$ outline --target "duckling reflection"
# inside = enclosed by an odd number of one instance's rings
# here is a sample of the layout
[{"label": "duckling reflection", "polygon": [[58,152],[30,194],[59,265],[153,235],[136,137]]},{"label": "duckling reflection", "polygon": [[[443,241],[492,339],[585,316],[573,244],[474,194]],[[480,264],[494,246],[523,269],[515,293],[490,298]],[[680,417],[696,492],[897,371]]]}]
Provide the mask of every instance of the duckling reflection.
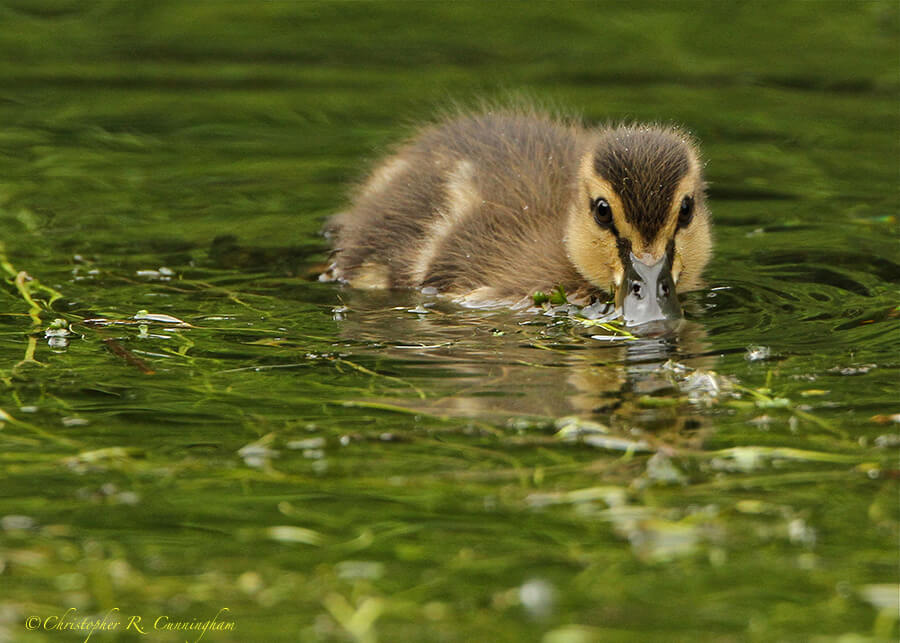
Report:
[{"label": "duckling reflection", "polygon": [[676,392],[670,373],[661,366],[671,359],[692,368],[711,369],[716,358],[706,354],[705,332],[701,324],[684,320],[673,335],[618,343],[589,339],[587,331],[573,330],[570,319],[553,319],[529,311],[485,310],[458,307],[438,298],[411,294],[350,290],[344,292],[339,333],[355,355],[375,354],[384,371],[428,389],[427,401],[405,396],[402,389],[394,390],[404,398],[390,401],[431,414],[470,418],[503,423],[512,418],[554,418],[574,414],[584,416],[599,414],[610,420],[621,419],[624,424],[672,429],[703,420],[678,414],[675,409],[647,408],[641,404],[645,397]]},{"label": "duckling reflection", "polygon": [[376,169],[356,196],[349,210],[332,218],[328,228],[334,240],[333,262],[322,278],[342,281],[358,288],[429,288],[463,304],[525,306],[535,291],[549,291],[559,284],[579,303],[612,292],[629,325],[681,317],[677,294],[698,288],[711,251],[710,217],[705,202],[705,183],[696,146],[684,132],[670,127],[637,124],[591,130],[528,110],[502,110],[456,117],[424,130]]}]

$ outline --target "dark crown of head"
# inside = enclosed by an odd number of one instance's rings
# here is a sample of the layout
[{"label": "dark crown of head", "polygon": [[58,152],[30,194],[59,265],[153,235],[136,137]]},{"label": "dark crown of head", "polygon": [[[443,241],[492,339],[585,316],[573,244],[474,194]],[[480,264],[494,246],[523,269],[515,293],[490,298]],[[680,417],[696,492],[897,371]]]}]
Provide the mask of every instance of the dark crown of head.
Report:
[{"label": "dark crown of head", "polygon": [[678,184],[690,169],[690,149],[687,137],[676,131],[647,127],[634,127],[624,126],[609,131],[598,141],[594,156],[594,169],[597,175],[607,181],[616,192],[624,207],[626,219],[635,227],[646,241],[652,241],[665,224],[673,197]]}]

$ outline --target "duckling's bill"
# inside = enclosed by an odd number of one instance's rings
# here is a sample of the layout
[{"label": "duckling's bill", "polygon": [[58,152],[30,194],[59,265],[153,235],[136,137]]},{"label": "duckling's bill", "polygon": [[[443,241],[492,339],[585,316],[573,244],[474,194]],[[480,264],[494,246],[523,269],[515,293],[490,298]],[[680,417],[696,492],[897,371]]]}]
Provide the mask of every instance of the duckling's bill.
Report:
[{"label": "duckling's bill", "polygon": [[627,256],[623,256],[624,272],[623,280],[616,292],[616,304],[622,311],[625,322],[631,327],[662,320],[677,320],[683,316],[677,296],[672,270],[671,252],[667,252],[660,260],[650,266],[636,257],[632,252],[628,252]]}]

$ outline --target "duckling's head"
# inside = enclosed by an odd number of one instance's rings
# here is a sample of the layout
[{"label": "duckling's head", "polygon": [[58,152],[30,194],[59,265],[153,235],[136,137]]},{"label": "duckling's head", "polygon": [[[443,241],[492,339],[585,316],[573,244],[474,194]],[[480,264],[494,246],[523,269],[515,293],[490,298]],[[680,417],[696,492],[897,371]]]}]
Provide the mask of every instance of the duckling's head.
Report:
[{"label": "duckling's head", "polygon": [[628,125],[596,131],[580,162],[577,179],[576,196],[569,213],[565,242],[569,257],[581,274],[595,286],[616,292],[616,304],[621,306],[627,323],[634,325],[656,320],[679,318],[681,313],[676,293],[697,288],[701,285],[700,275],[711,254],[710,218],[705,201],[705,185],[698,153],[687,134],[672,128],[641,125]]}]

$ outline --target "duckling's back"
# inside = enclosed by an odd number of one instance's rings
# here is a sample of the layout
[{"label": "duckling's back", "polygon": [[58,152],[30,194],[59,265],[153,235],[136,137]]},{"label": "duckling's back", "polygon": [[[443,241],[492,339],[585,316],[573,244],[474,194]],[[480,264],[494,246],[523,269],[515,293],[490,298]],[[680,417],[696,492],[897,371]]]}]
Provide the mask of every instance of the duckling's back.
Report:
[{"label": "duckling's back", "polygon": [[567,258],[562,241],[568,207],[573,196],[582,132],[575,126],[536,115],[511,112],[490,112],[480,115],[462,116],[426,129],[377,168],[355,196],[351,209],[331,221],[337,237],[333,275],[355,286],[374,288],[405,287],[429,287],[473,302],[514,301],[561,283],[570,293],[586,284]]}]

